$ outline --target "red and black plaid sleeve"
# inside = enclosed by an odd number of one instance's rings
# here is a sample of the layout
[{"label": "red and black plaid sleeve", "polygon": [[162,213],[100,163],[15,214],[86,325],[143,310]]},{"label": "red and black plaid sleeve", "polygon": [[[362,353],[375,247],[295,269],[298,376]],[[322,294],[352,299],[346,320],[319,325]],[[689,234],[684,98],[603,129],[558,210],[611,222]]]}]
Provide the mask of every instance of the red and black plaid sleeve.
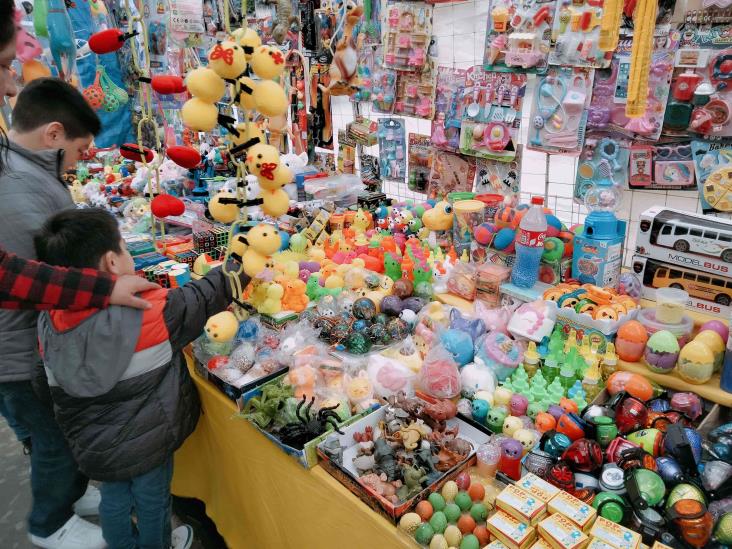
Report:
[{"label": "red and black plaid sleeve", "polygon": [[115,280],[112,275],[92,269],[81,269],[57,267],[19,257],[0,249],[0,308],[9,309],[70,309],[103,308],[108,306]]}]

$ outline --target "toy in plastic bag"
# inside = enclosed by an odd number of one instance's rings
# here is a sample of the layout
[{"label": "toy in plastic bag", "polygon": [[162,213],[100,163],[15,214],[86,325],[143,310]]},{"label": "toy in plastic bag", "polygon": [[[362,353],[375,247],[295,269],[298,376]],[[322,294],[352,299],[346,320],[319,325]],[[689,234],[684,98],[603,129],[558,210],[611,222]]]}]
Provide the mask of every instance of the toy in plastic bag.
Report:
[{"label": "toy in plastic bag", "polygon": [[427,354],[420,372],[419,381],[420,386],[425,393],[436,398],[452,398],[456,396],[460,393],[461,387],[460,375],[458,370],[458,366],[448,351],[440,345],[435,345]]},{"label": "toy in plastic bag", "polygon": [[374,398],[374,389],[367,373],[364,369],[352,376],[347,374],[344,379],[344,386],[347,398],[356,412],[364,411],[378,402]]},{"label": "toy in plastic bag", "polygon": [[447,284],[448,292],[463,298],[469,301],[474,301],[477,289],[476,268],[473,264],[468,263],[458,262],[453,268]]},{"label": "toy in plastic bag", "polygon": [[497,331],[508,335],[507,326],[512,312],[506,307],[490,308],[480,300],[476,300],[474,304],[474,313],[475,317],[480,319],[484,322],[487,332]]},{"label": "toy in plastic bag", "polygon": [[492,332],[481,337],[476,343],[475,350],[475,359],[494,371],[498,380],[503,381],[509,377],[510,375],[523,360],[523,347],[521,343],[500,332]]},{"label": "toy in plastic bag", "polygon": [[523,304],[512,315],[508,325],[508,329],[510,333],[517,337],[522,337],[540,343],[543,338],[550,335],[556,321],[556,307],[552,307],[548,306],[546,301],[542,300],[538,300],[533,302]]},{"label": "toy in plastic bag", "polygon": [[461,369],[460,374],[462,390],[461,391],[462,395],[468,398],[472,398],[479,391],[486,391],[492,394],[498,383],[495,372],[483,364],[471,363]]},{"label": "toy in plastic bag", "polygon": [[415,373],[419,373],[422,366],[423,360],[411,335],[403,341],[389,348],[384,350],[381,354],[390,358],[397,360],[406,366]]},{"label": "toy in plastic bag", "polygon": [[410,396],[414,394],[414,383],[416,376],[412,371],[399,361],[377,354],[369,356],[368,367],[367,369],[369,378],[374,388],[374,391],[377,396],[384,398],[403,392]]}]

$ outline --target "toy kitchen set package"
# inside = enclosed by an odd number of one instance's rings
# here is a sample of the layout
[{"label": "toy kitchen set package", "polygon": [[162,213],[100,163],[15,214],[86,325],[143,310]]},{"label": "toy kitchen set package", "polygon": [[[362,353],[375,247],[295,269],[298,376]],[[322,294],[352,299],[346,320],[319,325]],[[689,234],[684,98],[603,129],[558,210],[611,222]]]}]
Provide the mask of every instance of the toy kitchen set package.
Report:
[{"label": "toy kitchen set package", "polygon": [[688,293],[687,307],[698,311],[727,317],[732,311],[732,240],[732,221],[725,219],[691,213],[655,205],[641,214],[639,231],[637,235],[635,254],[633,258],[633,271],[642,277],[644,297],[657,300],[657,291],[662,288],[674,288]]}]

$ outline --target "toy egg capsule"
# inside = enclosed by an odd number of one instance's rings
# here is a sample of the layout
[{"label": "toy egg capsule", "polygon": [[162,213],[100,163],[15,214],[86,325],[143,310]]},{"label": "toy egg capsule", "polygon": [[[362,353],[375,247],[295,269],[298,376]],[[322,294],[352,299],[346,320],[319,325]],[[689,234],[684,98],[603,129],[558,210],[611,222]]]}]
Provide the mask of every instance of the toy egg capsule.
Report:
[{"label": "toy egg capsule", "polygon": [[200,67],[189,72],[185,79],[186,86],[191,95],[208,103],[212,104],[218,102],[223,96],[225,92],[225,81],[211,68]]},{"label": "toy egg capsule", "polygon": [[284,115],[287,111],[288,103],[284,89],[280,85],[273,81],[269,80],[263,80],[256,88],[253,94],[254,101],[256,105],[256,109],[262,114],[266,116],[273,117]]},{"label": "toy egg capsule", "polygon": [[256,48],[251,58],[251,67],[255,74],[264,80],[270,80],[279,76],[283,71],[285,67],[285,58],[283,53],[278,49],[272,46],[263,45]]},{"label": "toy egg capsule", "polygon": [[231,80],[237,78],[246,70],[247,62],[242,47],[235,42],[229,41],[224,41],[213,46],[208,53],[209,68],[213,70],[222,78]]},{"label": "toy egg capsule", "polygon": [[185,126],[195,131],[209,132],[217,125],[219,113],[215,105],[204,101],[195,96],[184,104],[181,110],[181,118]]},{"label": "toy egg capsule", "polygon": [[693,384],[702,384],[708,382],[712,375],[714,370],[715,359],[714,355],[707,345],[697,340],[693,340],[684,346],[678,355],[677,373],[683,380]]}]

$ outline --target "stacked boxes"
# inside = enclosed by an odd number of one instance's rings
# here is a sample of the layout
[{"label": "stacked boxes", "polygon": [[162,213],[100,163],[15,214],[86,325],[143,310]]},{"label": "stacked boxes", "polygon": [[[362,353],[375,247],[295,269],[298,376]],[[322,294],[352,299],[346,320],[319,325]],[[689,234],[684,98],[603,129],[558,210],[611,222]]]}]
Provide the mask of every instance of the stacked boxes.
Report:
[{"label": "stacked boxes", "polygon": [[588,536],[581,531],[573,522],[563,515],[555,513],[540,522],[537,527],[540,536],[545,541],[554,549],[582,549],[588,542]]},{"label": "stacked boxes", "polygon": [[641,545],[641,538],[640,534],[611,521],[600,516],[598,517],[590,531],[590,536],[616,549],[639,549]]},{"label": "stacked boxes", "polygon": [[506,513],[523,523],[530,526],[533,526],[543,519],[547,512],[547,504],[538,498],[535,497],[514,485],[509,485],[496,497],[496,507]]},{"label": "stacked boxes", "polygon": [[521,522],[512,516],[504,512],[499,510],[487,519],[486,526],[492,537],[497,539],[510,549],[527,549],[536,540],[536,533],[535,528]]},{"label": "stacked boxes", "polygon": [[555,495],[548,504],[548,509],[551,514],[558,513],[563,515],[571,521],[585,533],[594,523],[596,516],[596,509],[590,505],[566,492],[562,491]]}]

